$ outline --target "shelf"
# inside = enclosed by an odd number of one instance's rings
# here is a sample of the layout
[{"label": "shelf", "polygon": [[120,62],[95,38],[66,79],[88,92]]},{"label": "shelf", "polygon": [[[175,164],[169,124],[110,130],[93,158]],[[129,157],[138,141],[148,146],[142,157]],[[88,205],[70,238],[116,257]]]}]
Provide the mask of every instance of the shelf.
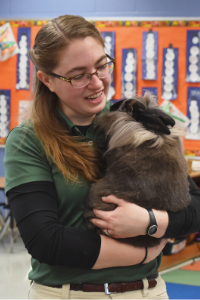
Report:
[{"label": "shelf", "polygon": [[200,172],[198,172],[192,171],[194,172],[190,172],[189,174],[191,178],[195,178],[200,177]]},{"label": "shelf", "polygon": [[192,243],[187,245],[183,250],[175,254],[171,255],[163,255],[161,265],[158,271],[160,271],[173,267],[182,263],[186,261],[194,258],[200,256],[200,242],[192,242]]},{"label": "shelf", "polygon": [[200,160],[200,156],[185,156],[185,159],[188,160]]}]

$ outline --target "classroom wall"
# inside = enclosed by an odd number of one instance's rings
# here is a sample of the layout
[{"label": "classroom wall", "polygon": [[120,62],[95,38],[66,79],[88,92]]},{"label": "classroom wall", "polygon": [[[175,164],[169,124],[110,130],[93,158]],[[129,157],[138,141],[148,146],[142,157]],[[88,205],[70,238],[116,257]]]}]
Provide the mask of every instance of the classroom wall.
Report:
[{"label": "classroom wall", "polygon": [[69,14],[81,15],[84,17],[92,19],[97,18],[103,19],[104,18],[139,18],[166,17],[195,18],[199,18],[200,4],[200,0],[125,0],[53,0],[36,0],[32,1],[22,0],[0,0],[0,19],[47,19],[57,17],[58,15]]}]

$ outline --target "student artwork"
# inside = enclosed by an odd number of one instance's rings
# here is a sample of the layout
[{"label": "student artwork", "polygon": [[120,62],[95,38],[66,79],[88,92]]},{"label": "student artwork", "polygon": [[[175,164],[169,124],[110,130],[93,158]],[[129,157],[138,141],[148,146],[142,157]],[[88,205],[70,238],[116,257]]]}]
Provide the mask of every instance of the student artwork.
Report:
[{"label": "student artwork", "polygon": [[10,90],[0,90],[0,144],[5,144],[6,138],[9,132],[10,118]]},{"label": "student artwork", "polygon": [[3,24],[5,25],[0,26],[0,60],[3,61],[7,60],[8,59],[14,55],[18,53],[18,46],[15,40],[11,27],[9,23]]},{"label": "student artwork", "polygon": [[142,96],[144,96],[145,92],[148,91],[154,96],[155,96],[153,100],[155,100],[156,104],[157,102],[157,98],[158,94],[157,91],[157,87],[143,87],[142,90]]},{"label": "student artwork", "polygon": [[[115,32],[113,31],[111,32],[101,32],[102,37],[104,38],[105,50],[106,54],[107,54],[113,58],[115,58]],[[114,75],[114,71],[111,75],[111,83],[107,99],[109,100],[113,99],[112,98],[115,94],[115,90]]]},{"label": "student artwork", "polygon": [[152,29],[150,29],[149,32],[143,32],[142,54],[142,79],[149,80],[156,80],[157,78],[157,69],[158,49],[158,32],[152,32]]},{"label": "student artwork", "polygon": [[30,47],[30,41],[31,29],[29,28],[19,28],[18,31],[18,36],[19,52],[17,60],[17,78],[16,89],[19,90],[27,90],[29,89],[30,81],[30,60],[28,55],[28,51]]},{"label": "student artwork", "polygon": [[200,140],[200,88],[196,87],[188,87],[188,93],[187,98],[188,96],[187,103],[187,114],[190,121],[190,124],[187,129],[186,135],[186,139],[196,140]]},{"label": "student artwork", "polygon": [[162,102],[160,106],[164,111],[166,113],[172,117],[173,117],[177,125],[182,128],[185,129],[187,128],[190,122],[189,118],[178,109],[172,102],[166,100]]},{"label": "student artwork", "polygon": [[186,75],[186,81],[189,82],[200,82],[200,36],[200,31],[196,30],[188,30],[187,33],[187,52]]},{"label": "student artwork", "polygon": [[173,100],[177,98],[177,92],[178,64],[178,48],[172,48],[172,47],[171,43],[168,48],[164,48],[163,51],[163,65],[162,84],[162,99],[167,100]]},{"label": "student artwork", "polygon": [[122,85],[121,83],[122,91],[122,98],[130,98],[135,97],[136,93],[136,69],[137,65],[136,64],[137,60],[137,56],[136,49],[132,48],[128,48],[126,49],[122,49],[122,70],[121,77]]},{"label": "student artwork", "polygon": [[27,119],[29,116],[29,109],[31,105],[32,101],[28,100],[20,100],[19,103],[19,123],[20,125],[23,121],[27,120]]}]

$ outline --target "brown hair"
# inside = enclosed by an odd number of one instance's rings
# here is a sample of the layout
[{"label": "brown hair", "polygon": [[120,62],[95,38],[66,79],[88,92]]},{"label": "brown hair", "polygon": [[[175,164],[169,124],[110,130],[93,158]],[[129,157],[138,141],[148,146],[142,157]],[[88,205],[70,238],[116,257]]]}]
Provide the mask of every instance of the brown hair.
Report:
[{"label": "brown hair", "polygon": [[41,70],[48,74],[58,65],[59,53],[75,39],[82,39],[88,36],[91,36],[101,43],[104,48],[104,42],[99,32],[93,24],[78,16],[66,15],[52,20],[42,27],[35,38],[35,43],[29,52],[29,56],[35,67],[33,87],[34,98],[31,117],[36,135],[42,143],[46,152],[48,158],[52,158],[58,168],[66,178],[74,181],[78,181],[78,174],[90,181],[95,181],[100,178],[103,165],[102,160],[102,156],[96,148],[89,146],[87,142],[76,143],[81,137],[74,137],[66,130],[58,113],[56,108],[58,104],[58,98],[56,94],[51,92],[46,85],[41,82],[37,76],[37,71]]}]

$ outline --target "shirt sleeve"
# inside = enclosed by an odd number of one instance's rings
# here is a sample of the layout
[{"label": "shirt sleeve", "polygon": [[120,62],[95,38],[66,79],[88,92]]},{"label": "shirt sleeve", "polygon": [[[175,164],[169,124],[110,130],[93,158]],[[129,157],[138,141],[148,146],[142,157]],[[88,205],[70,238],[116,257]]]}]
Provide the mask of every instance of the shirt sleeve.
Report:
[{"label": "shirt sleeve", "polygon": [[5,190],[6,192],[14,187],[28,182],[35,181],[49,181],[53,182],[52,173],[49,162],[47,159],[45,152],[41,144],[34,134],[34,130],[32,126],[23,126],[15,127],[10,133],[6,141],[4,162],[5,170]]},{"label": "shirt sleeve", "polygon": [[169,219],[169,224],[167,229],[163,237],[164,238],[177,238],[185,236],[189,234],[194,233],[200,231],[200,191],[192,179],[188,176],[189,186],[191,198],[191,201],[188,207],[187,207],[183,210],[179,212],[175,212],[175,213],[168,211]]},{"label": "shirt sleeve", "polygon": [[11,208],[13,214],[21,236],[26,248],[31,256],[36,259],[41,263],[45,263],[52,266],[59,265],[71,267],[92,268],[98,258],[101,245],[101,239],[99,235],[89,230],[84,230],[79,228],[63,226],[59,221],[57,195],[54,184],[53,182],[32,182],[20,185],[8,191],[7,195]]}]

